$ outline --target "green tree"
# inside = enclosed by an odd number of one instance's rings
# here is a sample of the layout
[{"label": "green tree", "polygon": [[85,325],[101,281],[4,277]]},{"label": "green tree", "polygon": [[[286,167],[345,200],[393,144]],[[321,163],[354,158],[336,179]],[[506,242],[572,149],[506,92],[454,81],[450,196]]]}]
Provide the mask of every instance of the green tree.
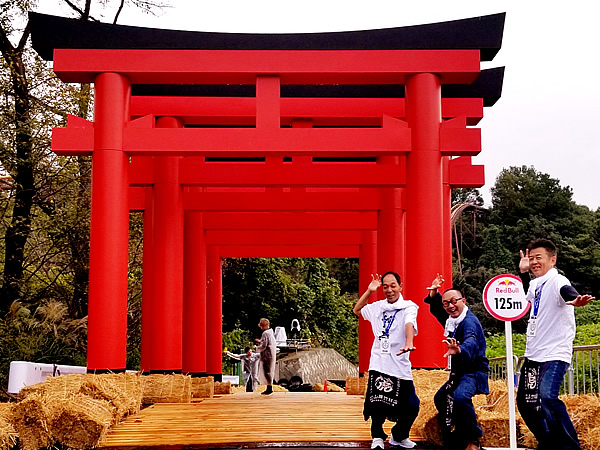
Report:
[{"label": "green tree", "polygon": [[337,350],[353,362],[357,360],[357,323],[352,311],[353,296],[349,294],[341,294],[338,281],[330,276],[325,262],[319,258],[299,259],[287,259],[242,258],[225,260],[223,266],[223,332],[228,333],[238,329],[248,331],[253,338],[261,335],[257,325],[260,318],[265,317],[269,319],[272,327],[282,326],[289,330],[293,319],[299,319],[302,337],[311,339],[313,345],[330,347]]}]

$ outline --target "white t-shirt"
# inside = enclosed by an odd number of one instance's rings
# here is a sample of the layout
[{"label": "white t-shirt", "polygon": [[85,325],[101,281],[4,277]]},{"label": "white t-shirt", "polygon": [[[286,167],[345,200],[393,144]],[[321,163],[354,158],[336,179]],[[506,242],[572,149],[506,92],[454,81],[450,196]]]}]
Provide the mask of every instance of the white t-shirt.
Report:
[{"label": "white t-shirt", "polygon": [[[406,339],[405,330],[405,324],[412,323],[417,335],[417,316],[418,306],[410,300],[405,300],[401,297],[394,303],[390,303],[385,299],[368,304],[361,309],[361,316],[370,322],[375,339],[372,346],[369,370],[375,370],[405,380],[412,380],[411,364],[409,357],[410,351],[399,356],[395,355],[405,346]],[[379,338],[384,332],[384,313],[388,325],[395,313],[394,321],[389,325],[390,349],[389,353],[382,353]]]},{"label": "white t-shirt", "polygon": [[524,356],[536,362],[563,361],[570,364],[572,360],[573,341],[576,333],[574,307],[566,304],[560,293],[561,287],[571,284],[567,278],[559,274],[554,267],[543,276],[532,280],[527,295],[527,300],[531,303],[530,320],[535,316],[535,293],[537,288],[543,285],[537,310],[536,331],[535,336],[527,336],[526,348]]}]

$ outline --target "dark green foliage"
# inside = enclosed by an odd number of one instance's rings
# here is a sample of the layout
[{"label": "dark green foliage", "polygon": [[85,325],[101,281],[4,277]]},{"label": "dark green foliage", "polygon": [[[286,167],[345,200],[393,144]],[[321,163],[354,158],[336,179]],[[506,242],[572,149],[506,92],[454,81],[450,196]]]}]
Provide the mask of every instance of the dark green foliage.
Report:
[{"label": "dark green foliage", "polygon": [[86,365],[85,352],[86,348],[87,320],[70,318],[65,304],[55,301],[47,301],[32,310],[16,302],[12,304],[9,314],[5,317],[0,318],[0,383],[3,388],[7,387],[10,361],[33,361],[41,363],[76,365]]},{"label": "dark green foliage", "polygon": [[[480,216],[481,248],[474,248],[461,254],[462,274],[455,274],[455,283],[461,286],[473,303],[473,308],[489,334],[503,333],[504,324],[491,318],[479,302],[485,285],[493,276],[504,273],[516,274],[518,269],[519,250],[523,250],[530,241],[537,238],[548,238],[554,241],[558,249],[557,268],[568,277],[578,291],[598,297],[600,290],[600,258],[599,211],[593,212],[586,207],[573,203],[571,189],[560,185],[559,181],[530,167],[523,166],[504,169],[499,175],[492,190],[492,205],[489,216]],[[526,320],[522,319],[512,324],[516,332],[525,331]]]},{"label": "dark green foliage", "polygon": [[228,333],[237,330],[247,331],[252,339],[260,337],[261,332],[257,325],[261,317],[269,318],[273,329],[278,326],[283,326],[289,334],[293,318],[299,320],[301,328],[301,337],[310,339],[312,345],[334,348],[352,361],[357,362],[357,321],[351,309],[356,298],[348,294],[341,294],[338,281],[330,276],[325,261],[317,258],[305,259],[272,259],[255,258],[251,259],[226,259],[223,264],[223,332]]}]

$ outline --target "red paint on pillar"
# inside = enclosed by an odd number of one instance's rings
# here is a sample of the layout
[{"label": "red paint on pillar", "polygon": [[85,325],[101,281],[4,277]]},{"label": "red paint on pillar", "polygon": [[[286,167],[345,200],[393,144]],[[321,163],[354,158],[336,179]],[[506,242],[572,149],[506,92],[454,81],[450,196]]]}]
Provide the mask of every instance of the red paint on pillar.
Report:
[{"label": "red paint on pillar", "polygon": [[183,310],[183,340],[182,371],[186,373],[201,374],[206,372],[206,268],[206,248],[203,224],[203,214],[196,212],[186,212],[184,222],[184,279]]},{"label": "red paint on pillar", "polygon": [[100,370],[124,370],[126,366],[127,318],[128,270],[128,227],[129,221],[127,157],[123,150],[123,131],[128,111],[130,84],[125,77],[115,73],[101,73],[95,79],[94,142],[91,205],[90,248],[87,367],[89,371]]},{"label": "red paint on pillar", "polygon": [[[359,255],[359,297],[366,290],[372,280],[371,275],[377,273],[377,234],[373,231],[363,231],[363,241],[360,246]],[[368,371],[372,346],[374,339],[371,323],[359,316],[359,347],[358,351],[359,363],[359,373],[363,374]],[[373,294],[369,299],[369,303],[378,300],[377,295]]]},{"label": "red paint on pillar", "polygon": [[[390,271],[397,272],[403,281],[405,276],[404,251],[404,213],[402,201],[402,189],[398,188],[383,188],[379,190],[381,208],[378,210],[378,225],[377,223],[378,239],[377,269],[380,274]],[[400,157],[384,157],[378,157],[377,164],[392,166],[397,169],[398,177],[404,172],[404,167],[400,165]]]},{"label": "red paint on pillar", "polygon": [[429,312],[429,307],[421,301],[427,294],[426,288],[437,273],[445,270],[444,259],[445,254],[443,194],[442,183],[442,157],[440,151],[441,101],[441,88],[439,76],[428,73],[412,75],[406,82],[406,114],[411,132],[412,147],[407,159],[406,207],[407,211],[406,224],[406,252],[408,264],[406,268],[407,276],[404,285],[405,296],[421,306],[418,319],[418,336],[415,341],[416,351],[411,354],[412,367],[425,368],[445,367],[444,346],[441,342],[442,333],[438,322]]},{"label": "red paint on pillar", "polygon": [[443,169],[443,215],[444,251],[443,274],[445,281],[443,289],[450,289],[453,285],[453,272],[452,255],[453,249],[451,216],[452,200],[451,187],[448,181],[449,179],[449,175],[450,157],[442,157]]},{"label": "red paint on pillar", "polygon": [[206,328],[207,337],[206,370],[207,374],[220,378],[222,374],[222,266],[218,246],[207,246],[207,305]]},{"label": "red paint on pillar", "polygon": [[[178,174],[180,157],[155,157],[154,162],[154,219],[153,223],[154,233],[153,237],[154,259],[154,295],[156,299],[152,327],[152,345],[151,372],[176,372],[182,370],[183,272],[183,196]],[[183,126],[176,118],[164,117],[157,120],[157,127],[173,128]]]},{"label": "red paint on pillar", "polygon": [[141,356],[140,367],[142,372],[148,373],[151,367],[152,349],[151,343],[152,339],[152,331],[151,327],[154,320],[152,317],[156,310],[153,281],[154,277],[153,273],[154,267],[153,249],[152,245],[153,233],[153,191],[151,187],[145,187],[145,194],[144,222],[143,235],[143,263],[142,268],[143,272],[142,283],[142,306],[141,329]]}]

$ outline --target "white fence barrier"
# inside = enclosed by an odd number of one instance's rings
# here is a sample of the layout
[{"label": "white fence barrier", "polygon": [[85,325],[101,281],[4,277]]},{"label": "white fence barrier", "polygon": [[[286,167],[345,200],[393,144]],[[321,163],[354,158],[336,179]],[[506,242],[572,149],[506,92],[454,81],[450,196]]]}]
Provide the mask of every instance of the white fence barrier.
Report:
[{"label": "white fence barrier", "polygon": [[65,375],[79,373],[85,374],[88,369],[84,366],[77,366],[37,363],[22,361],[12,361],[10,365],[8,387],[8,392],[15,394],[19,392],[23,387],[36,384],[45,381],[48,376],[52,376]]}]

